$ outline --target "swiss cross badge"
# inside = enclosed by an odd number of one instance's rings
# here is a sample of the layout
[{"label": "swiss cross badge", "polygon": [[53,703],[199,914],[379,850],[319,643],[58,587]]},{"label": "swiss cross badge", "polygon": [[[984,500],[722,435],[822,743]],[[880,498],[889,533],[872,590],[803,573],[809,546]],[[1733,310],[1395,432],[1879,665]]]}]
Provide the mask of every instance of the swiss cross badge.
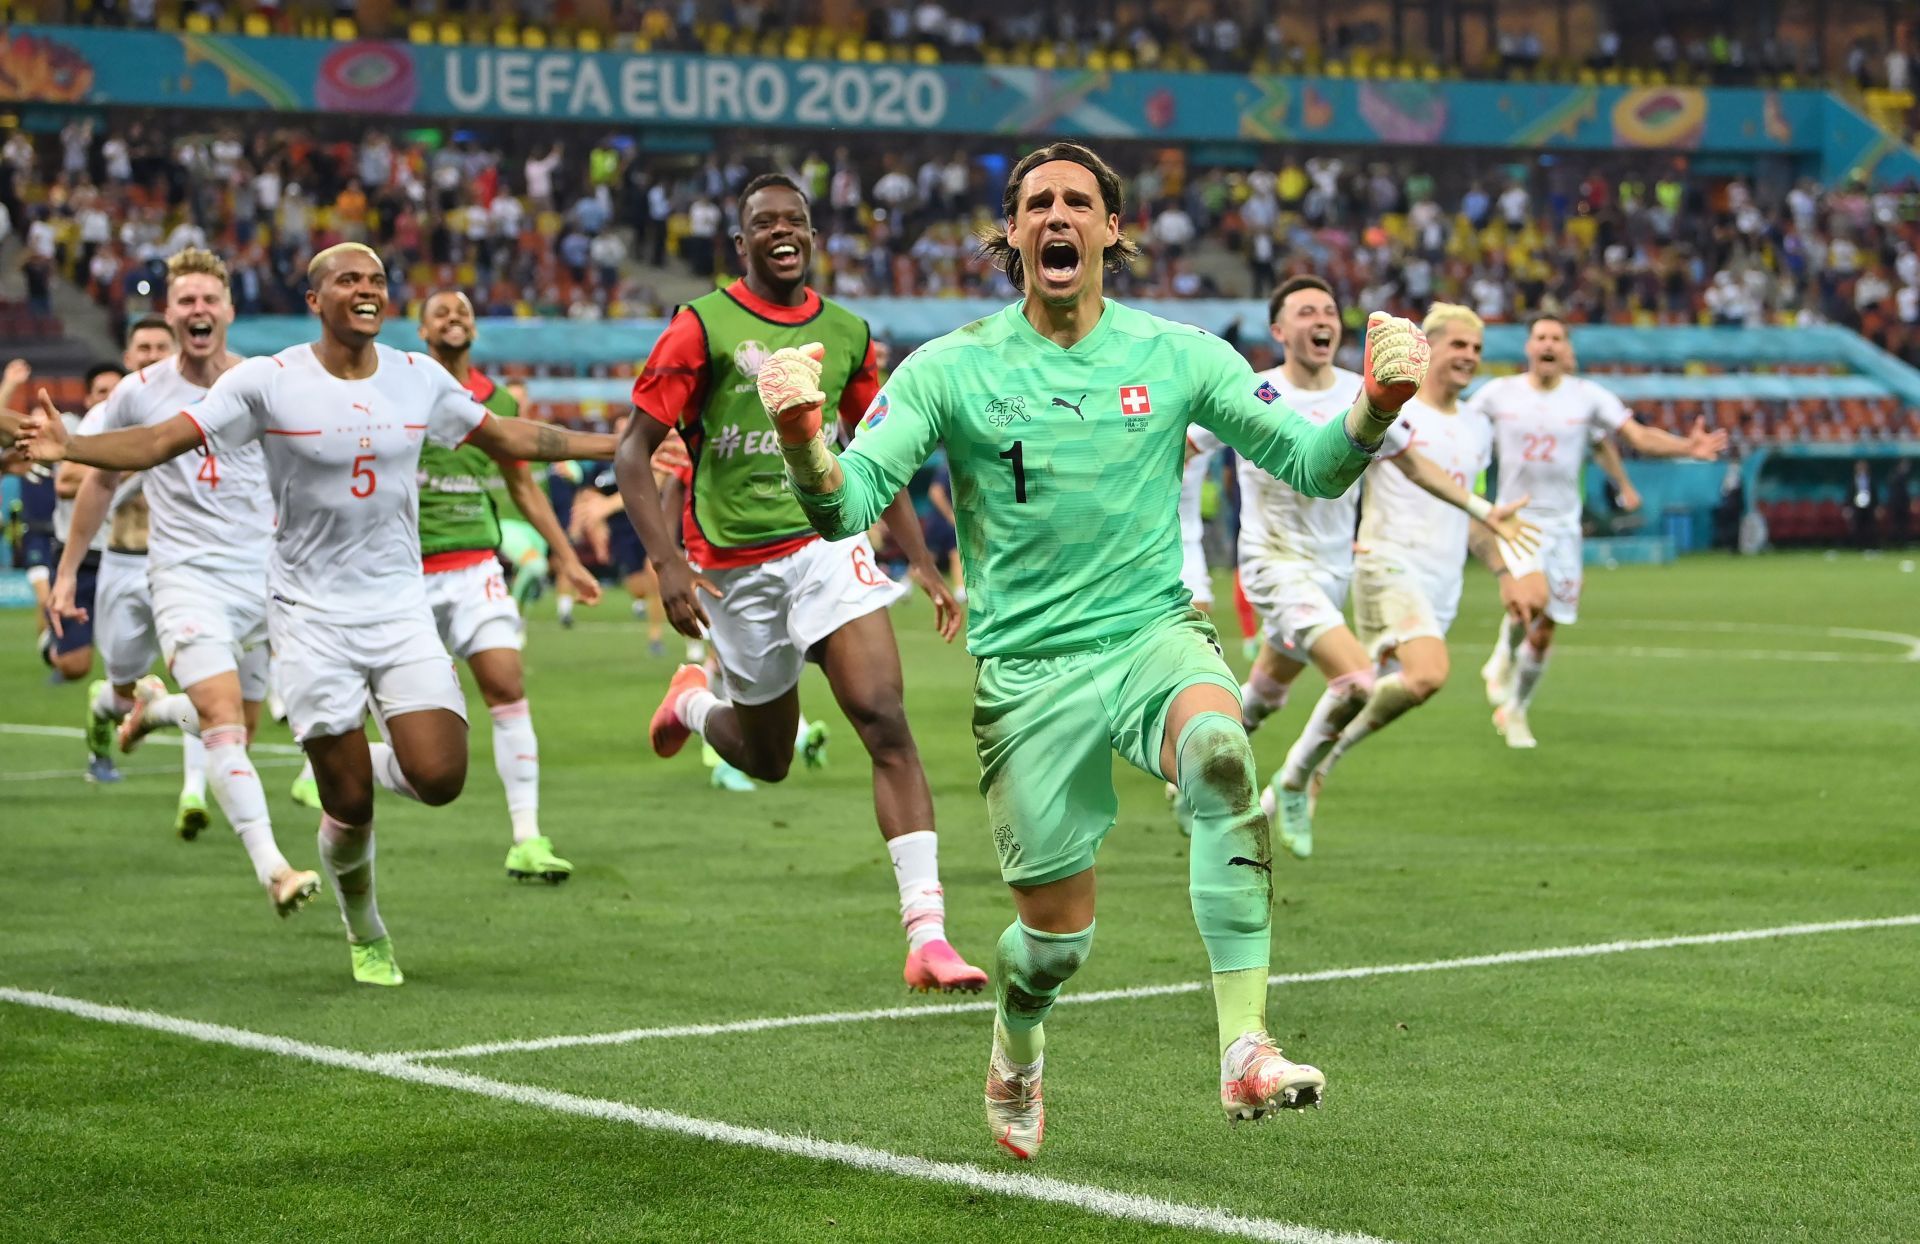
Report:
[{"label": "swiss cross badge", "polygon": [[1148,385],[1129,385],[1120,387],[1119,392],[1120,409],[1124,415],[1132,417],[1151,415],[1151,406]]},{"label": "swiss cross badge", "polygon": [[370,437],[362,436],[358,442],[359,448],[364,449],[370,448],[371,442]]}]

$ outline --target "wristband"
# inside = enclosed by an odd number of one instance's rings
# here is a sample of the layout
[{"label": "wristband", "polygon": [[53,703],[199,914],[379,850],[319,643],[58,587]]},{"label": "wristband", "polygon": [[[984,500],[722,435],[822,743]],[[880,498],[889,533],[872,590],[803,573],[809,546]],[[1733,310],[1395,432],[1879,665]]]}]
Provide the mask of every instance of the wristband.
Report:
[{"label": "wristband", "polygon": [[795,446],[780,442],[780,449],[792,479],[802,492],[815,493],[826,491],[821,485],[835,464],[834,454],[828,449],[823,431]]},{"label": "wristband", "polygon": [[1494,507],[1485,497],[1475,494],[1469,494],[1465,508],[1471,517],[1482,522],[1486,522]]}]

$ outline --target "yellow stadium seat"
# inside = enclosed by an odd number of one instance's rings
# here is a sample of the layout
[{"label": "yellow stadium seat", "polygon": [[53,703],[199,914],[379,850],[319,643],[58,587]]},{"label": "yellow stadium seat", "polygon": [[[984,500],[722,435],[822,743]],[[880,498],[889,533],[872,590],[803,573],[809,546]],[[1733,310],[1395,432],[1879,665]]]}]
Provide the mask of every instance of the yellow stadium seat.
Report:
[{"label": "yellow stadium seat", "polygon": [[249,13],[246,17],[243,27],[243,32],[250,37],[263,37],[271,33],[271,28],[266,18],[258,13]]},{"label": "yellow stadium seat", "polygon": [[513,48],[520,46],[520,35],[518,29],[510,25],[502,25],[495,28],[492,33],[492,42],[496,47]]},{"label": "yellow stadium seat", "polygon": [[183,26],[188,34],[208,34],[212,32],[212,23],[205,15],[197,11],[187,13]]},{"label": "yellow stadium seat", "polygon": [[839,44],[835,51],[835,58],[844,61],[859,61],[861,53],[860,43],[849,40]]},{"label": "yellow stadium seat", "polygon": [[1035,50],[1031,62],[1034,67],[1044,69],[1052,69],[1057,67],[1058,61],[1053,48],[1049,46],[1042,45]]},{"label": "yellow stadium seat", "polygon": [[583,28],[578,31],[576,39],[576,45],[582,52],[599,51],[603,45],[600,34],[596,30],[589,28]]},{"label": "yellow stadium seat", "polygon": [[457,23],[443,20],[437,27],[436,38],[441,45],[457,45],[464,41],[461,30]]},{"label": "yellow stadium seat", "polygon": [[332,22],[330,28],[330,37],[337,41],[352,41],[358,38],[357,24],[349,17],[335,17]]},{"label": "yellow stadium seat", "polygon": [[417,44],[428,44],[433,42],[434,32],[432,23],[421,20],[417,20],[410,23],[408,27],[408,41]]},{"label": "yellow stadium seat", "polygon": [[1086,63],[1086,68],[1095,72],[1106,72],[1109,68],[1108,56],[1104,49],[1094,48],[1089,52]]},{"label": "yellow stadium seat", "polygon": [[1130,52],[1123,50],[1111,53],[1110,64],[1113,71],[1118,72],[1130,71],[1135,67],[1133,58]]},{"label": "yellow stadium seat", "polygon": [[788,38],[782,49],[782,54],[786,58],[792,60],[803,60],[808,58],[810,50],[809,45],[803,37],[794,36]]}]

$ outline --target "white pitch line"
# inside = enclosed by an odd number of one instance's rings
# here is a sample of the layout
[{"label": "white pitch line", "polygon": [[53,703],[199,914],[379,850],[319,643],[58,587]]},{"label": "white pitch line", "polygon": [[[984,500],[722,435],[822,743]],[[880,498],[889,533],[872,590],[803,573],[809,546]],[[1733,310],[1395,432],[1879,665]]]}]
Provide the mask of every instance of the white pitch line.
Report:
[{"label": "white pitch line", "polygon": [[418,1064],[390,1055],[371,1054],[141,1010],[107,1005],[42,992],[0,987],[0,1001],[58,1012],[90,1020],[157,1031],[192,1040],[258,1052],[509,1102],[514,1104],[712,1142],[750,1148],[882,1174],[956,1186],[1053,1205],[1065,1205],[1110,1218],[1284,1244],[1387,1244],[1376,1236],[1342,1233],[1018,1172],[998,1171],[851,1144],[742,1126]]},{"label": "white pitch line", "polygon": [[1899,660],[1920,661],[1920,636],[1905,633],[1857,628],[1731,621],[1608,620],[1593,623],[1597,629],[1637,629],[1699,633],[1799,635],[1826,638],[1850,639],[1888,644],[1906,650]]},{"label": "white pitch line", "polygon": [[1878,653],[1850,653],[1816,650],[1642,646],[1634,645],[1595,645],[1575,643],[1556,643],[1554,650],[1579,654],[1621,656],[1637,659],[1724,660],[1742,660],[1776,662],[1893,664],[1908,664],[1914,661],[1913,656]]},{"label": "white pitch line", "polygon": [[[17,782],[51,780],[85,780],[88,774],[85,769],[31,771],[19,773],[0,773],[0,782]],[[133,776],[155,774],[177,774],[181,772],[179,764],[162,766],[122,766],[117,771],[124,776]],[[301,762],[291,757],[261,758],[255,761],[256,768],[295,767]]]},{"label": "white pitch line", "polygon": [[[6,734],[83,739],[87,736],[82,728],[34,724],[0,722],[0,734]],[[303,756],[304,752],[297,745],[257,742],[249,745],[248,751],[262,754]],[[172,733],[157,732],[146,736],[146,742],[175,747],[181,746],[180,736]]]},{"label": "white pitch line", "polygon": [[[1361,966],[1269,976],[1270,985],[1292,985],[1602,956],[1631,952],[1831,933],[1920,925],[1920,914],[1837,921],[1522,950],[1421,962]],[[583,1046],[617,1045],[657,1039],[759,1032],[787,1028],[989,1012],[995,1003],[980,1001],[767,1017],[727,1022],[633,1029],[611,1032],[496,1041],[441,1049],[395,1053],[388,1056],[404,1060],[445,1059]],[[1195,993],[1212,988],[1207,980],[1064,994],[1056,1005],[1099,1003]]]}]

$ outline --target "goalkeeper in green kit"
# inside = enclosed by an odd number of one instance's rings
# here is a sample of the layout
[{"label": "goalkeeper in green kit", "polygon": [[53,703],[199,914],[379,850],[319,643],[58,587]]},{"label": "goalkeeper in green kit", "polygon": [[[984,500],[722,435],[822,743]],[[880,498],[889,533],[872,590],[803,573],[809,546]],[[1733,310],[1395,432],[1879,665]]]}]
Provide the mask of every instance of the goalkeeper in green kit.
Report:
[{"label": "goalkeeper in green kit", "polygon": [[865,530],[937,445],[948,453],[972,624],[968,648],[978,661],[973,723],[992,832],[1018,917],[1000,939],[994,976],[998,1002],[986,1088],[986,1114],[995,1141],[1020,1159],[1035,1156],[1044,1136],[1042,1023],[1064,984],[1088,957],[1095,928],[1095,853],[1118,814],[1109,751],[1156,777],[1177,782],[1194,810],[1189,897],[1211,965],[1219,1028],[1222,1107],[1232,1120],[1320,1102],[1326,1079],[1317,1068],[1288,1061],[1266,1030],[1273,858],[1233,676],[1221,656],[1214,630],[1183,585],[1177,509],[1188,423],[1197,423],[1305,495],[1336,497],[1355,483],[1426,370],[1426,342],[1412,322],[1376,313],[1368,326],[1363,391],[1345,418],[1316,426],[1291,413],[1222,339],[1105,300],[1101,271],[1133,253],[1120,231],[1121,182],[1094,152],[1059,142],[1026,156],[1012,169],[1003,197],[1005,228],[985,239],[1025,301],[923,346],[898,369],[870,407],[851,446],[836,458],[823,434],[816,348],[782,349],[758,373],[759,394],[776,424],[790,482],[814,527],[831,540]]}]

